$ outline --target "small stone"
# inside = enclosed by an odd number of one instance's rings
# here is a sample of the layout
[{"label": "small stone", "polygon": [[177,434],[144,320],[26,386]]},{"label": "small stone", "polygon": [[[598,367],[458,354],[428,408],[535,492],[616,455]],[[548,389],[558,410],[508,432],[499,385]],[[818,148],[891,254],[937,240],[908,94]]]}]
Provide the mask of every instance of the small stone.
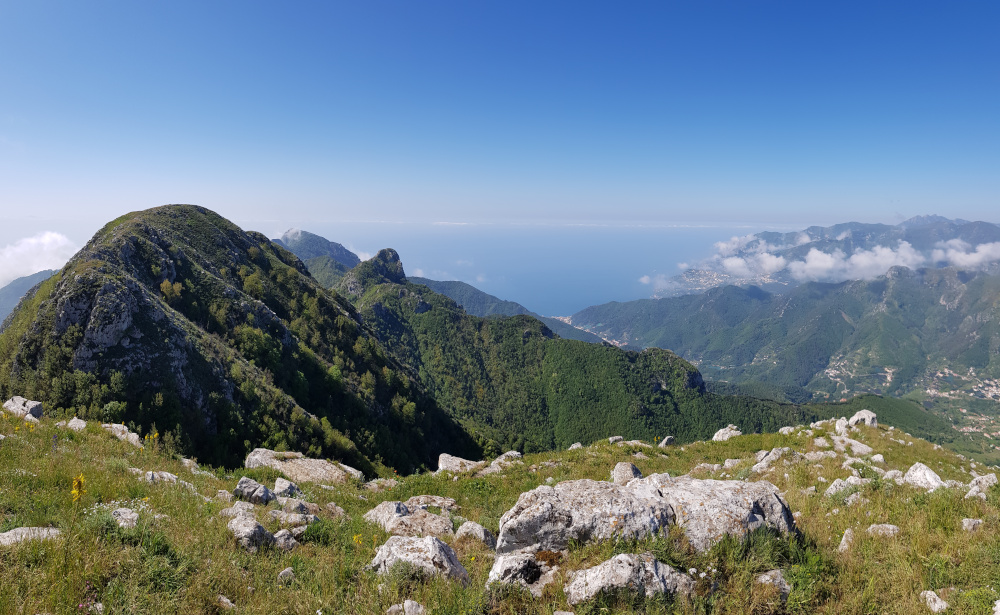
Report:
[{"label": "small stone", "polygon": [[276,478],[275,483],[274,493],[276,496],[293,497],[302,493],[296,484],[283,478]]},{"label": "small stone", "polygon": [[426,611],[424,606],[413,600],[407,599],[402,603],[393,605],[386,611],[386,615],[425,615]]},{"label": "small stone", "polygon": [[890,524],[873,524],[867,529],[867,533],[872,536],[893,537],[899,534],[900,530],[898,526]]},{"label": "small stone", "polygon": [[933,591],[926,590],[920,593],[920,598],[924,601],[928,608],[933,613],[940,613],[945,611],[949,606],[949,604],[943,600]]},{"label": "small stone", "polygon": [[9,546],[27,540],[39,540],[52,539],[61,535],[60,529],[47,527],[23,527],[16,528],[0,534],[0,546]]},{"label": "small stone", "polygon": [[488,530],[481,525],[471,521],[467,521],[461,525],[455,535],[456,541],[467,537],[483,543],[492,550],[496,550],[496,537]]},{"label": "small stone", "polygon": [[295,580],[295,576],[294,571],[292,567],[287,567],[278,573],[277,578],[280,585],[286,586],[290,585]]},{"label": "small stone", "polygon": [[618,442],[621,442],[625,439],[621,436],[613,436],[608,438],[609,445],[610,444],[614,444]]},{"label": "small stone", "polygon": [[122,507],[115,510],[111,513],[119,527],[128,529],[129,528],[133,528],[137,525],[138,517],[138,513],[131,509]]},{"label": "small stone", "polygon": [[962,522],[962,527],[964,531],[969,532],[974,532],[979,530],[983,523],[982,519],[965,518]]},{"label": "small stone", "polygon": [[581,442],[575,442],[567,449],[570,450],[575,450],[583,448],[583,446]]},{"label": "small stone", "polygon": [[775,569],[757,576],[755,580],[759,584],[770,585],[778,589],[782,603],[786,602],[791,590],[789,583],[784,579],[782,570]]},{"label": "small stone", "polygon": [[885,462],[884,458],[882,454],[876,454],[872,456],[871,460],[875,463],[884,464]]},{"label": "small stone", "polygon": [[228,503],[233,501],[233,495],[229,491],[223,490],[218,490],[215,497],[217,499]]},{"label": "small stone", "polygon": [[839,546],[838,548],[838,552],[843,553],[847,552],[849,550],[854,539],[854,534],[853,529],[847,528],[845,531]]},{"label": "small stone", "polygon": [[231,610],[236,607],[233,602],[223,595],[219,594],[217,598],[217,603],[219,607],[225,610]]},{"label": "small stone", "polygon": [[290,551],[299,546],[299,544],[289,529],[283,529],[273,535],[274,544],[278,548],[285,551]]},{"label": "small stone", "polygon": [[624,485],[636,478],[642,478],[642,474],[634,464],[627,462],[619,462],[614,468],[611,473],[612,482],[619,485]]}]

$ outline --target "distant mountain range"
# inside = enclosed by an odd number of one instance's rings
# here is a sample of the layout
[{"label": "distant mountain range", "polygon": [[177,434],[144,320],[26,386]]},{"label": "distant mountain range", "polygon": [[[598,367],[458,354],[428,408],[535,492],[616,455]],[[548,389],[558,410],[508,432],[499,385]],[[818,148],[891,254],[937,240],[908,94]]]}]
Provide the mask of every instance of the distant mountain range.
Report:
[{"label": "distant mountain range", "polygon": [[991,223],[949,219],[938,216],[919,216],[896,225],[847,223],[826,227],[816,226],[790,233],[764,232],[715,243],[716,253],[710,258],[691,266],[679,275],[646,280],[654,286],[654,299],[697,293],[727,285],[756,286],[772,292],[781,292],[807,282],[838,282],[850,280],[869,280],[886,273],[891,267],[900,266],[911,268],[955,266],[967,270],[998,271],[1000,260],[1000,226]]},{"label": "distant mountain range", "polygon": [[13,310],[21,299],[32,287],[50,277],[55,273],[53,270],[46,270],[34,274],[16,279],[0,289],[0,323],[2,323]]}]

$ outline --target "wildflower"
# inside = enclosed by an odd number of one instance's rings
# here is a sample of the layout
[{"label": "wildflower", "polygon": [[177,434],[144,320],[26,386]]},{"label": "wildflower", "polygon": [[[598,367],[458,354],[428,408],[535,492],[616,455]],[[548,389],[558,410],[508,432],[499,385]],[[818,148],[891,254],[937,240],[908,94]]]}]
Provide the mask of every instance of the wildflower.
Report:
[{"label": "wildflower", "polygon": [[84,475],[82,473],[73,479],[71,494],[73,503],[78,502],[86,492]]}]

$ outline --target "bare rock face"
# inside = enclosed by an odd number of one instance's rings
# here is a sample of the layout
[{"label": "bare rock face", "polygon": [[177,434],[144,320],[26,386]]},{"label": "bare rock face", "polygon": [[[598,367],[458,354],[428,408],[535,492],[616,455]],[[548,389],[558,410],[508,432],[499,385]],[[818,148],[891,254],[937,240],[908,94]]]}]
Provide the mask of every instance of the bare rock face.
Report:
[{"label": "bare rock face", "polygon": [[717,431],[713,436],[712,441],[726,441],[732,437],[742,435],[742,433],[736,425],[731,424],[726,427]]},{"label": "bare rock face", "polygon": [[233,492],[234,496],[243,500],[256,504],[266,504],[275,499],[274,494],[265,486],[245,476],[239,480],[237,485]]},{"label": "bare rock face", "polygon": [[611,481],[618,485],[625,485],[634,478],[642,478],[642,473],[634,464],[627,462],[619,462],[614,468],[611,473]]},{"label": "bare rock face", "polygon": [[785,532],[794,530],[794,521],[790,511],[775,486],[765,481],[749,483],[737,481],[700,480],[684,476],[672,479],[666,474],[655,474],[645,478],[633,480],[625,486],[585,479],[562,482],[555,486],[542,486],[521,495],[514,507],[501,517],[497,551],[502,554],[519,551],[564,550],[572,539],[581,543],[597,540],[605,540],[620,536],[642,538],[673,524],[683,527],[692,546],[701,552],[726,534],[742,535],[764,525]]},{"label": "bare rock face", "polygon": [[567,601],[570,605],[575,605],[595,597],[604,590],[625,589],[643,593],[648,597],[663,593],[690,595],[694,592],[695,583],[692,578],[655,559],[651,554],[621,554],[595,567],[577,572],[565,589]]},{"label": "bare rock face", "polygon": [[16,528],[0,534],[0,546],[10,546],[17,543],[28,540],[39,540],[52,539],[58,537],[61,533],[60,529],[45,527],[23,527]]},{"label": "bare rock face", "polygon": [[3,409],[18,418],[23,418],[30,416],[37,419],[42,417],[43,411],[43,405],[41,402],[28,400],[20,396],[15,396],[7,400],[3,405]]},{"label": "bare rock face", "polygon": [[488,577],[487,586],[498,584],[517,584],[527,589],[536,599],[541,597],[545,586],[557,580],[558,567],[550,566],[544,562],[537,560],[533,554],[519,553],[515,554],[500,555],[496,559]]},{"label": "bare rock face", "polygon": [[470,538],[475,540],[481,542],[491,549],[496,550],[496,537],[488,530],[481,525],[471,521],[465,521],[459,528],[455,534],[456,540],[464,538]]},{"label": "bare rock face", "polygon": [[462,473],[479,469],[486,464],[484,461],[473,461],[454,456],[445,453],[439,454],[439,465],[438,472]]},{"label": "bare rock face", "polygon": [[929,491],[933,491],[939,488],[946,487],[946,485],[936,473],[927,466],[919,462],[915,462],[904,475],[902,480],[904,484],[908,484]]},{"label": "bare rock face", "polygon": [[854,414],[848,421],[850,426],[860,425],[858,424],[874,427],[878,425],[877,419],[877,415],[873,412],[867,409],[863,409]]},{"label": "bare rock face", "polygon": [[241,546],[249,551],[254,552],[259,548],[263,546],[275,545],[275,537],[262,526],[251,516],[247,514],[238,514],[226,525]]},{"label": "bare rock face", "polygon": [[400,502],[388,501],[380,504],[363,516],[365,520],[380,525],[388,533],[399,536],[449,536],[453,534],[452,524],[449,518],[439,515],[433,514],[422,508],[416,508],[411,511],[408,506]]},{"label": "bare rock face", "polygon": [[386,611],[386,615],[425,615],[426,611],[424,606],[413,600],[407,599],[402,603],[393,605]]},{"label": "bare rock face", "polygon": [[840,436],[844,436],[848,433],[849,424],[846,418],[842,417],[836,421],[835,425],[835,429],[836,433]]},{"label": "bare rock face", "polygon": [[358,470],[342,464],[335,464],[325,460],[309,458],[298,452],[278,452],[262,448],[256,448],[245,459],[244,465],[248,468],[265,467],[271,467],[281,472],[294,482],[339,483],[344,483],[354,478],[363,479],[363,475]]},{"label": "bare rock face", "polygon": [[380,574],[385,574],[397,563],[403,562],[421,569],[428,575],[437,575],[467,583],[469,579],[466,569],[462,566],[453,550],[446,544],[437,538],[429,536],[421,538],[396,536],[391,536],[378,550],[371,564],[371,568]]}]

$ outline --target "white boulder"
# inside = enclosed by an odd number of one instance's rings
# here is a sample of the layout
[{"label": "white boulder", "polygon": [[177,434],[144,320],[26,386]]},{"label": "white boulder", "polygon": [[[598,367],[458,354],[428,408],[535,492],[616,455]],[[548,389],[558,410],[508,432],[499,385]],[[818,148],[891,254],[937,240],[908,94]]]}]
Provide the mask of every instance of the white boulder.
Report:
[{"label": "white boulder", "polygon": [[733,437],[742,435],[742,433],[736,425],[731,424],[726,427],[719,430],[714,434],[712,440],[715,441],[726,441]]},{"label": "white boulder", "polygon": [[915,462],[908,470],[903,477],[902,482],[909,485],[930,491],[933,491],[939,488],[946,487],[944,482],[932,469],[920,462]]},{"label": "white boulder", "polygon": [[624,485],[636,478],[642,478],[642,474],[634,464],[627,462],[618,462],[611,472],[611,479],[615,484]]},{"label": "white boulder", "polygon": [[291,480],[300,483],[306,482],[329,483],[345,483],[353,478],[357,478],[363,481],[363,475],[360,471],[342,464],[337,464],[321,459],[308,458],[298,452],[279,452],[262,448],[256,448],[246,458],[244,464],[245,468],[271,467],[281,472]]},{"label": "white boulder", "polygon": [[570,605],[575,605],[595,597],[603,591],[618,589],[626,589],[644,594],[648,597],[663,593],[690,595],[694,592],[695,582],[691,577],[655,559],[652,554],[620,554],[592,568],[576,572],[565,589],[567,601]]},{"label": "white boulder", "polygon": [[428,575],[438,575],[467,583],[469,578],[466,570],[461,564],[452,548],[435,537],[429,536],[421,538],[413,537],[391,536],[378,550],[371,564],[371,568],[380,574],[385,574],[397,563],[404,562],[424,571]]},{"label": "white boulder", "polygon": [[878,425],[877,419],[877,415],[873,412],[867,409],[863,409],[854,414],[848,421],[850,426],[863,425],[874,427]]},{"label": "white boulder", "polygon": [[17,417],[22,419],[30,416],[37,419],[42,417],[43,411],[43,405],[41,402],[28,400],[20,396],[14,396],[3,404],[3,409]]}]

